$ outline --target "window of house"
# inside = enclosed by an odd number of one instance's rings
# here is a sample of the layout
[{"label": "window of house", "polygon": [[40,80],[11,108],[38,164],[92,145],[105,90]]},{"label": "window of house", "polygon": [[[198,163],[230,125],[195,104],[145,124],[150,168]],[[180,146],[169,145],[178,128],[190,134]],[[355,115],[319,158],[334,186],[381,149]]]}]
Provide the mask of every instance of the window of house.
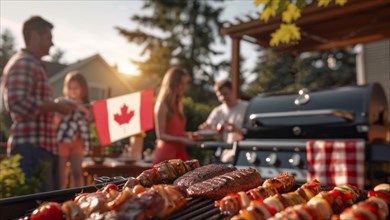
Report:
[{"label": "window of house", "polygon": [[89,92],[90,100],[98,100],[107,99],[109,96],[109,86],[101,84],[89,83]]}]

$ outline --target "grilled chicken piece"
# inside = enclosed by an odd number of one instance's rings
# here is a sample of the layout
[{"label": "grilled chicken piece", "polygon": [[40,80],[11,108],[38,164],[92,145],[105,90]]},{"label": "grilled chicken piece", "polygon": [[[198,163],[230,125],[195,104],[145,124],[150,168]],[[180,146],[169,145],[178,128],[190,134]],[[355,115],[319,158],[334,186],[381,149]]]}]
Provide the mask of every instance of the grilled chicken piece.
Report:
[{"label": "grilled chicken piece", "polygon": [[159,211],[163,209],[164,204],[164,200],[162,196],[156,191],[152,190],[148,190],[143,193],[139,194],[139,196],[128,201],[122,206],[118,213],[117,218],[119,220],[139,220],[153,217],[157,215]]},{"label": "grilled chicken piece", "polygon": [[220,164],[210,164],[195,169],[185,174],[174,181],[174,185],[177,185],[182,186],[187,188],[192,185],[199,182],[212,178],[216,176],[220,175],[236,170],[236,168],[230,167],[226,165]]},{"label": "grilled chicken piece", "polygon": [[192,185],[187,189],[188,194],[193,197],[198,197],[214,199],[215,200],[220,199],[227,195],[231,193],[235,193],[241,191],[245,191],[254,188],[258,186],[262,183],[262,179],[259,173],[255,169],[251,168],[237,170],[214,177],[205,181],[200,182]]},{"label": "grilled chicken piece", "polygon": [[64,214],[65,219],[68,220],[83,220],[85,219],[85,215],[81,209],[79,205],[77,205],[74,201],[70,200],[62,204],[62,210]]},{"label": "grilled chicken piece", "polygon": [[278,176],[274,178],[265,180],[263,184],[261,184],[265,187],[272,187],[276,188],[279,193],[283,193],[288,192],[295,186],[295,177],[292,175],[288,173],[283,173]]},{"label": "grilled chicken piece", "polygon": [[180,186],[176,186],[160,184],[161,185],[155,185],[148,190],[144,192],[137,195],[137,197],[129,200],[122,205],[118,213],[117,219],[135,220],[142,219],[149,219],[157,217],[159,218],[163,218],[185,206],[187,202],[186,198],[186,194]]}]

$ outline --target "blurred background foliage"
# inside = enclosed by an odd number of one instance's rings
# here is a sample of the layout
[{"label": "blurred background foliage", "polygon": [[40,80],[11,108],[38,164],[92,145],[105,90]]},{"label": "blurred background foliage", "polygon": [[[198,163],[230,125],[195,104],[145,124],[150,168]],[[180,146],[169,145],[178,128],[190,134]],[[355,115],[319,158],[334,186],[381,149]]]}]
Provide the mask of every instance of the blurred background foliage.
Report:
[{"label": "blurred background foliage", "polygon": [[0,199],[15,196],[28,195],[26,194],[38,193],[40,187],[43,182],[44,177],[43,175],[43,171],[48,164],[42,163],[35,169],[33,173],[33,177],[29,178],[25,178],[24,174],[20,167],[20,163],[21,157],[20,155],[14,155],[10,157],[1,161],[0,162]]}]

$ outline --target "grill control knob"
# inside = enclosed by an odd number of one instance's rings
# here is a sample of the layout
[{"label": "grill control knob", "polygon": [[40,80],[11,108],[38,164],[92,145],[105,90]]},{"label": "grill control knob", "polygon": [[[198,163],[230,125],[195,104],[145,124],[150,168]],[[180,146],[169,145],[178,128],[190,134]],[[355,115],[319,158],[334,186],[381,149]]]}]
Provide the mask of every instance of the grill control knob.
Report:
[{"label": "grill control knob", "polygon": [[292,130],[293,134],[296,136],[297,136],[301,135],[302,131],[302,129],[298,126],[294,126]]},{"label": "grill control knob", "polygon": [[270,165],[276,167],[278,167],[280,164],[280,162],[278,158],[276,153],[272,153],[268,155],[266,159],[266,162]]},{"label": "grill control knob", "polygon": [[296,153],[294,154],[293,154],[291,158],[287,161],[294,167],[299,168],[303,168],[303,162],[300,155]]},{"label": "grill control knob", "polygon": [[254,152],[247,152],[246,154],[246,158],[249,163],[255,165],[259,165],[260,163],[260,159],[258,158],[256,153]]}]

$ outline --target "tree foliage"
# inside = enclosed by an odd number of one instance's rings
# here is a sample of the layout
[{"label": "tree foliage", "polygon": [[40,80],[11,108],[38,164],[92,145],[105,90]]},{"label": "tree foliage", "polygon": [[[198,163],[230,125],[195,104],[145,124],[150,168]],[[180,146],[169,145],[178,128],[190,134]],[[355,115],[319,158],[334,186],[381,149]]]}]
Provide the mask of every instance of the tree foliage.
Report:
[{"label": "tree foliage", "polygon": [[278,53],[271,49],[266,50],[258,59],[256,66],[253,71],[256,75],[256,79],[252,81],[244,92],[246,96],[253,96],[259,93],[288,93],[295,92],[302,88],[307,88],[310,90],[314,90],[348,85],[352,85],[356,83],[356,66],[355,55],[351,47],[350,48],[336,49],[326,51],[305,53],[299,56],[294,56],[290,54],[282,53]]},{"label": "tree foliage", "polygon": [[328,6],[331,2],[335,2],[335,4],[342,6],[347,3],[347,0],[314,0],[310,1],[304,0],[254,0],[254,5],[263,7],[260,19],[266,22],[271,18],[281,14],[282,16],[282,22],[279,28],[273,33],[271,35],[270,46],[277,46],[282,43],[287,44],[287,43],[296,42],[301,39],[300,29],[295,23],[301,16],[301,10],[308,5],[312,4],[316,1],[318,7],[324,7]]},{"label": "tree foliage", "polygon": [[50,62],[54,63],[58,63],[60,64],[65,63],[62,60],[64,56],[65,52],[65,51],[59,48],[56,48],[54,52],[50,56]]},{"label": "tree foliage", "polygon": [[0,77],[6,64],[13,54],[16,53],[15,46],[15,39],[12,33],[9,29],[5,29],[3,33],[1,34],[0,43]]},{"label": "tree foliage", "polygon": [[[144,47],[142,53],[147,59],[143,61],[137,60],[133,61],[138,67],[142,75],[146,77],[152,75],[156,75],[161,78],[170,65],[178,65],[188,70],[192,78],[191,93],[190,95],[197,100],[204,98],[204,89],[208,86],[214,84],[214,78],[219,71],[228,67],[228,61],[216,62],[214,58],[224,53],[215,49],[214,50],[213,45],[220,42],[224,43],[222,35],[218,32],[221,25],[219,18],[223,8],[214,7],[208,1],[196,0],[189,1],[175,0],[148,0],[144,2],[143,9],[152,11],[152,14],[135,15],[130,19],[136,22],[140,27],[136,30],[128,30],[122,27],[116,27],[120,34],[127,38],[129,42],[136,43]],[[152,34],[149,30],[154,30]]]}]

